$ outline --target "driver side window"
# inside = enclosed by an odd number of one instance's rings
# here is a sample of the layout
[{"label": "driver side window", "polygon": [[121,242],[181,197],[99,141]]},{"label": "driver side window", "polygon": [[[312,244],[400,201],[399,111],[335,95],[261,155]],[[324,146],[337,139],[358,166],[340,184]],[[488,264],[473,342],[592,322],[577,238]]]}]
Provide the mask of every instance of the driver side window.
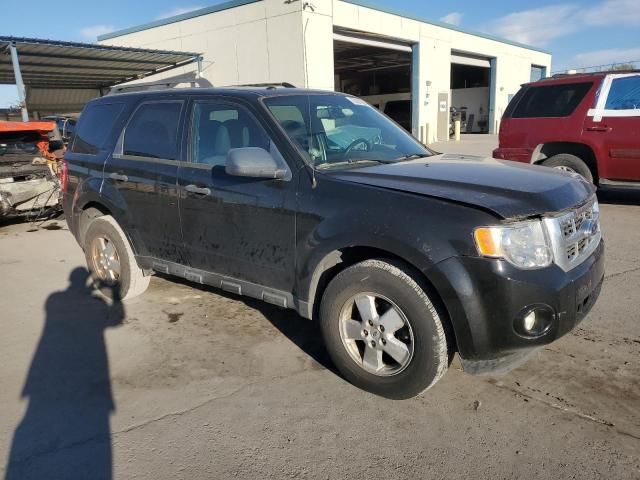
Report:
[{"label": "driver side window", "polygon": [[215,102],[196,102],[192,111],[191,128],[191,161],[195,163],[204,164],[212,166],[225,166],[228,152],[233,148],[258,147],[269,151],[270,141],[267,135],[250,113],[242,107],[230,104]]}]

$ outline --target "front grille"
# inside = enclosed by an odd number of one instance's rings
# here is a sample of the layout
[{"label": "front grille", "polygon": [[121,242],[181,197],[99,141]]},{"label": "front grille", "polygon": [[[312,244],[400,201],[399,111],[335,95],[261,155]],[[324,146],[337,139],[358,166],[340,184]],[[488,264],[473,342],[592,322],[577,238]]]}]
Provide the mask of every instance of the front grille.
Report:
[{"label": "front grille", "polygon": [[597,247],[601,239],[601,233],[599,219],[599,206],[595,197],[585,204],[573,210],[543,219],[550,235],[555,263],[566,271],[568,271],[582,263]]}]

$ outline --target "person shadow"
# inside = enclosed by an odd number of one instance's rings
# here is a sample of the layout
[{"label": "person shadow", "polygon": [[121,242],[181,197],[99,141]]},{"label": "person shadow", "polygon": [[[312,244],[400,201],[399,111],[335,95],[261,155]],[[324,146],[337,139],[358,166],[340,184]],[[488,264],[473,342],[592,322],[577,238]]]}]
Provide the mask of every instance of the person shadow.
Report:
[{"label": "person shadow", "polygon": [[89,272],[83,268],[77,268],[70,273],[68,289],[51,294],[46,301],[46,318],[43,331],[33,358],[21,395],[28,400],[27,409],[13,436],[6,472],[6,480],[49,479],[112,479],[112,462],[110,416],[116,409],[112,393],[105,337],[105,330],[121,325],[125,316],[124,306],[117,297],[112,302],[95,295],[89,281]]}]

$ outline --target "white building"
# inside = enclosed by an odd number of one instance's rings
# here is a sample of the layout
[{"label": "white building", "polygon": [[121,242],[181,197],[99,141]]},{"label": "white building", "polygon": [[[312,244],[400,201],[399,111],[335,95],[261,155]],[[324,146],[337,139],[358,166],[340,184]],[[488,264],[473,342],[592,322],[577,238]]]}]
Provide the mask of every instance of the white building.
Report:
[{"label": "white building", "polygon": [[487,35],[469,32],[454,26],[430,21],[375,7],[360,0],[233,0],[226,3],[123,30],[99,37],[100,44],[202,52],[204,77],[216,86],[287,82],[302,87],[343,91],[365,97],[377,106],[395,100],[386,108],[388,112],[404,115],[414,134],[424,141],[446,140],[449,135],[449,106],[466,109],[470,131],[496,132],[504,109],[521,84],[550,72],[551,55],[547,52]]}]

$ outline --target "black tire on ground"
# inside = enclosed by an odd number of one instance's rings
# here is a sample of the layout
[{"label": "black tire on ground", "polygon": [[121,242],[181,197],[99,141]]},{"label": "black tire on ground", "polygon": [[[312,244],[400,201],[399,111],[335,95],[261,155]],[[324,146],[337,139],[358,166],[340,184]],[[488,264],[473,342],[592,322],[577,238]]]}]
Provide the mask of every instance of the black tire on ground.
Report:
[{"label": "black tire on ground", "polygon": [[560,169],[564,168],[569,169],[581,175],[592,183],[594,179],[593,174],[585,162],[580,158],[571,154],[558,154],[549,158],[542,163],[542,165],[549,167]]},{"label": "black tire on ground", "polygon": [[[136,262],[132,248],[123,230],[111,215],[104,215],[92,219],[86,230],[84,241],[85,258],[95,286],[101,293],[109,298],[123,300],[132,298],[141,294],[146,290],[150,282],[150,276],[146,276]],[[93,244],[100,237],[113,245],[119,259],[120,273],[117,281],[113,281],[107,278],[102,278],[98,271],[98,267],[93,255]]]},{"label": "black tire on ground", "polygon": [[[321,329],[327,350],[337,368],[350,383],[362,389],[387,398],[404,399],[413,397],[429,389],[445,374],[449,364],[448,345],[442,321],[430,298],[410,274],[411,270],[401,263],[383,259],[371,259],[354,265],[339,273],[329,284],[323,295],[320,308]],[[363,369],[362,362],[357,363],[343,341],[341,333],[341,315],[355,296],[365,294],[379,295],[393,302],[404,315],[413,333],[413,355],[402,371],[389,376],[381,376]],[[358,347],[364,358],[365,343],[357,342]]]}]

